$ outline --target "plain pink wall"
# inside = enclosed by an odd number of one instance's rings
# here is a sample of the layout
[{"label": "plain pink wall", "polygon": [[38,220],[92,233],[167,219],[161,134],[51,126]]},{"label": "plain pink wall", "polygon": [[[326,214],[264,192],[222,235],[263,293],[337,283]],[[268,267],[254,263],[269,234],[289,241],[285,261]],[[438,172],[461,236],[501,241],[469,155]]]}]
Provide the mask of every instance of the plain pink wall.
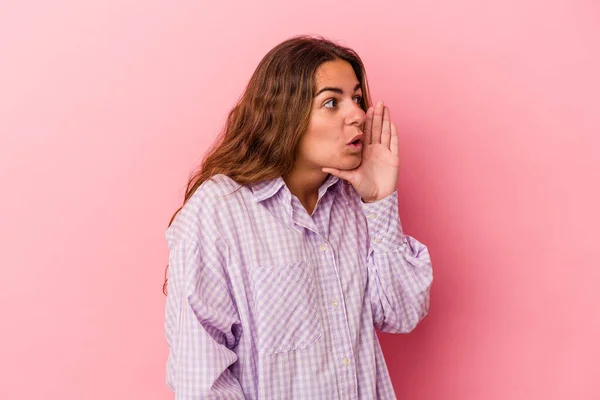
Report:
[{"label": "plain pink wall", "polygon": [[4,1],[0,4],[0,248],[3,266],[1,280],[0,399],[169,399],[164,373],[167,351],[163,330],[164,297],[161,288],[167,253],[164,231],[172,213],[180,203],[188,173],[199,162],[260,59],[273,46],[293,34],[318,33],[355,48],[366,62],[374,99],[385,99],[401,132],[401,215],[407,232],[430,246],[435,272],[431,313],[411,336],[380,335],[398,396],[403,399],[600,399],[600,333],[600,235],[596,232],[600,223],[600,3],[574,0],[359,2],[271,1],[258,2],[156,1]]}]

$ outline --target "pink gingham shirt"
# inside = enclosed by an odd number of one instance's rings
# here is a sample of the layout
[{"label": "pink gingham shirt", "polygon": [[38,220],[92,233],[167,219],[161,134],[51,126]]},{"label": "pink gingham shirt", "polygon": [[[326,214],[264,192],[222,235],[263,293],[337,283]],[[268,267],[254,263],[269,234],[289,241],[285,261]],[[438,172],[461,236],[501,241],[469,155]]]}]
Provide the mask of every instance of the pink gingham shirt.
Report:
[{"label": "pink gingham shirt", "polygon": [[169,248],[168,291],[165,320],[166,337],[170,352],[167,361],[167,384],[175,393],[175,399],[394,399],[395,395],[375,330],[394,333],[409,333],[428,312],[432,270],[427,247],[401,231],[396,192],[377,202],[365,204],[350,184],[330,175],[319,190],[316,208],[311,217],[281,178],[243,187],[221,174],[203,184],[188,201],[166,232]]}]

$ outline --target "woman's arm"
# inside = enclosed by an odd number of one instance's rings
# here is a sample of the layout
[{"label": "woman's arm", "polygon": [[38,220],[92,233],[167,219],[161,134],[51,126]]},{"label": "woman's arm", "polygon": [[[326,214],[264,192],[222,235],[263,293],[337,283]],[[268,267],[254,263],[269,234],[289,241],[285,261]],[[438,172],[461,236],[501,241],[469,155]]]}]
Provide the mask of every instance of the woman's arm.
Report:
[{"label": "woman's arm", "polygon": [[403,234],[398,212],[397,191],[387,197],[374,203],[362,204],[367,220],[370,243],[367,260],[368,277],[367,294],[371,302],[374,324],[376,328],[384,332],[395,333],[409,333],[425,317],[429,308],[429,293],[433,278],[431,261],[427,247],[411,237]]},{"label": "woman's arm", "polygon": [[238,343],[241,333],[241,324],[229,286],[226,271],[226,244],[217,237],[214,223],[208,212],[201,211],[201,215],[197,215],[203,225],[197,241],[192,241],[187,239],[169,240],[168,292],[165,317],[166,339],[170,350],[167,365],[167,384],[175,393],[175,399],[244,399],[243,393],[239,383],[228,367],[237,361],[237,354],[232,350]]}]

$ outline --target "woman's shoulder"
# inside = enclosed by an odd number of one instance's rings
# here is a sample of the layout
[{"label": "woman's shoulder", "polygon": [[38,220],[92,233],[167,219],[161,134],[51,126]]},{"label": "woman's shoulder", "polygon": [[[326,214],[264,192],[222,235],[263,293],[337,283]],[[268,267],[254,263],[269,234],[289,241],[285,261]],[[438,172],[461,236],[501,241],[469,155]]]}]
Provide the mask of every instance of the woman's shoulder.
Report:
[{"label": "woman's shoulder", "polygon": [[211,177],[200,185],[183,206],[176,216],[172,223],[168,228],[166,234],[167,240],[172,241],[178,241],[182,239],[195,241],[204,233],[216,230],[225,223],[222,219],[231,214],[228,211],[229,204],[239,190],[245,190],[242,186],[227,176],[219,174]]},{"label": "woman's shoulder", "polygon": [[211,177],[202,183],[188,201],[190,203],[198,203],[203,204],[208,201],[217,201],[238,191],[242,186],[226,175],[219,174]]}]

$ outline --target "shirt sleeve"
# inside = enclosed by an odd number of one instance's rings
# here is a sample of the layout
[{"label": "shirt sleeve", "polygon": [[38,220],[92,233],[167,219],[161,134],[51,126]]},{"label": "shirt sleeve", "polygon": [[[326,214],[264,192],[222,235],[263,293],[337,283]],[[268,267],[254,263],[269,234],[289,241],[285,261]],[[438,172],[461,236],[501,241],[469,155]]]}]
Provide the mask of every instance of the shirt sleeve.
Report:
[{"label": "shirt sleeve", "polygon": [[368,280],[367,287],[367,295],[370,299],[375,327],[382,332],[395,333],[407,333],[413,330],[429,311],[430,288],[433,278],[431,261],[427,247],[412,237],[404,235],[399,217],[397,191],[383,199],[372,203],[361,203],[367,220],[369,239],[369,247],[367,259]]},{"label": "shirt sleeve", "polygon": [[239,383],[229,368],[238,358],[233,349],[238,343],[241,333],[241,325],[226,273],[226,245],[215,235],[213,227],[207,225],[198,241],[192,241],[188,239],[169,240],[168,292],[165,315],[165,328],[169,354],[167,364],[167,385],[175,394],[175,400],[208,399],[244,399],[243,393]]}]

